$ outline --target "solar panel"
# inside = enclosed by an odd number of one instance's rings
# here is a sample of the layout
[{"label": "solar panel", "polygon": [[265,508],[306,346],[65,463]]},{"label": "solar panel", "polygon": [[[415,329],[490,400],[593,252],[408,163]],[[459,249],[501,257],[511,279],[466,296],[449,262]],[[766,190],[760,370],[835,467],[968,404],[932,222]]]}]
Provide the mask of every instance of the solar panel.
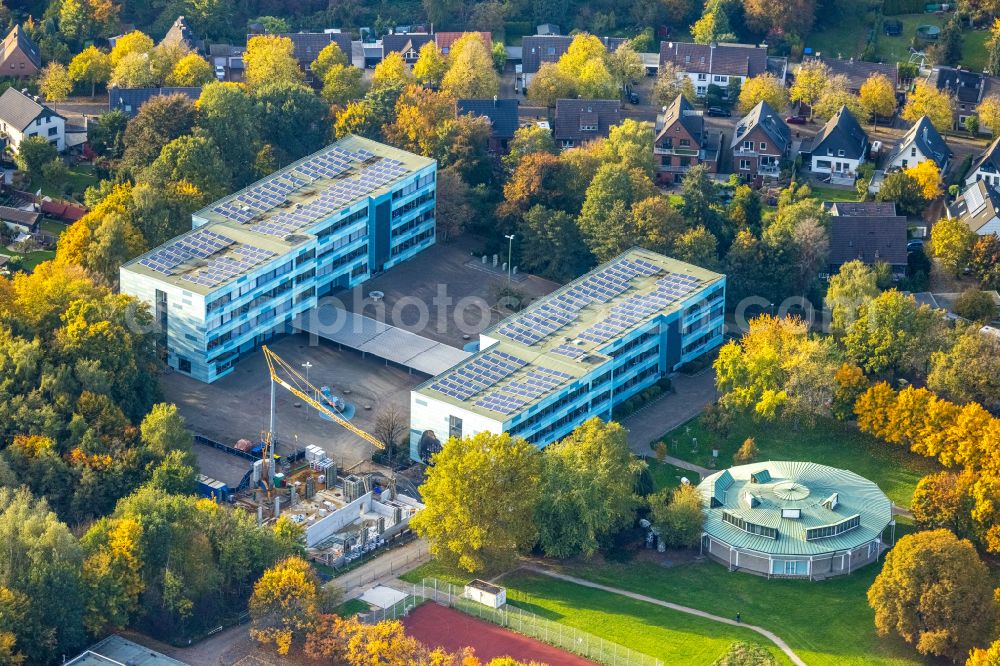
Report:
[{"label": "solar panel", "polygon": [[475,358],[470,362],[451,372],[445,377],[431,385],[430,388],[460,400],[466,400],[494,385],[526,365],[526,362],[514,356],[502,351],[492,351],[483,354]]},{"label": "solar panel", "polygon": [[191,260],[206,258],[234,243],[226,237],[206,229],[200,229],[177,238],[154,251],[139,261],[140,264],[167,275],[173,275],[176,267]]},{"label": "solar panel", "polygon": [[214,257],[204,266],[184,275],[180,276],[180,279],[209,287],[215,287],[247,272],[251,269],[276,256],[276,253],[249,245],[244,244],[238,246],[231,252],[221,256]]},{"label": "solar panel", "polygon": [[977,185],[969,189],[964,195],[968,212],[973,215],[979,212],[985,206],[985,201],[982,192],[977,183]]}]

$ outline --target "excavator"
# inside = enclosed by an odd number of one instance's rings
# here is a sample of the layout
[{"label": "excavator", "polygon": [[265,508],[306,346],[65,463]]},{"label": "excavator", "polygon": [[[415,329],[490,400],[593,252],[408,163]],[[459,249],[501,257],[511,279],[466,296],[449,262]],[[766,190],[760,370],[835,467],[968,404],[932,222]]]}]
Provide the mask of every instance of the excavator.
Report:
[{"label": "excavator", "polygon": [[271,379],[271,393],[270,426],[263,438],[263,459],[267,471],[266,488],[269,497],[273,482],[273,462],[272,451],[275,426],[276,385],[282,387],[313,408],[319,411],[341,426],[363,439],[378,449],[384,449],[386,445],[373,435],[357,427],[342,417],[328,401],[322,402],[313,396],[322,396],[322,393],[293,367],[265,345],[262,349]]}]

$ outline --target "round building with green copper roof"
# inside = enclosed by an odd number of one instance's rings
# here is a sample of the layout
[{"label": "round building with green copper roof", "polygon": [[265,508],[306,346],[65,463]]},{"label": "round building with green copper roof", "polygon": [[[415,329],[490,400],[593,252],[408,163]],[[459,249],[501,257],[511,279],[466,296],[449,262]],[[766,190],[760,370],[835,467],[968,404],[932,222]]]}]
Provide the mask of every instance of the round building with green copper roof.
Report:
[{"label": "round building with green copper roof", "polygon": [[697,486],[703,501],[705,517],[701,547],[702,552],[735,570],[741,570],[769,577],[822,578],[844,574],[875,561],[886,546],[886,531],[894,539],[892,503],[876,484],[850,471],[809,462],[772,461],[736,466],[709,476]]}]

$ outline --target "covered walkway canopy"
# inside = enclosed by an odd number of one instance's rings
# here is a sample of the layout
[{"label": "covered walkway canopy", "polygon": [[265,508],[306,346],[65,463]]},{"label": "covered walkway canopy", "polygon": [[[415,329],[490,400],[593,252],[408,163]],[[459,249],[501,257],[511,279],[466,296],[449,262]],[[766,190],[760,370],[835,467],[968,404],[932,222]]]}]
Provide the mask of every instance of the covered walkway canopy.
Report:
[{"label": "covered walkway canopy", "polygon": [[433,376],[444,372],[468,357],[470,353],[360,314],[355,313],[327,304],[298,316],[294,322],[296,328],[351,349],[355,349],[365,354],[370,354],[413,370]]}]

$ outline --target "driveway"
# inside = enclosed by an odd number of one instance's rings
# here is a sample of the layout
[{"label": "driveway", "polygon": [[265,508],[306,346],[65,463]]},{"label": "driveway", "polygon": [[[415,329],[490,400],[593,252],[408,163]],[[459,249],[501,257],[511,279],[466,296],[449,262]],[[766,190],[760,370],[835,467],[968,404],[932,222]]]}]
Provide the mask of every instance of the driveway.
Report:
[{"label": "driveway", "polygon": [[672,378],[673,391],[624,419],[621,424],[628,430],[628,441],[631,450],[639,456],[648,456],[652,454],[650,443],[658,439],[668,432],[698,415],[705,407],[713,403],[717,398],[714,369],[708,368],[695,375],[687,375],[679,374]]}]

